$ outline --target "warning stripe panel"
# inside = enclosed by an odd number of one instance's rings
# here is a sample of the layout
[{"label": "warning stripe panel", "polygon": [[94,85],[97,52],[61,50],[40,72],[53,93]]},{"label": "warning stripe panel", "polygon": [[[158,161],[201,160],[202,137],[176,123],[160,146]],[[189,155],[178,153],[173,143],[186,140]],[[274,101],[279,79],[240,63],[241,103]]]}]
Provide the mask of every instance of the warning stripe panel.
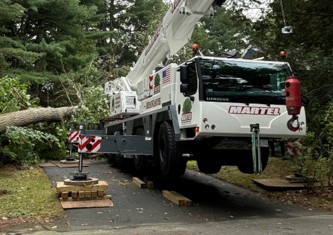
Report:
[{"label": "warning stripe panel", "polygon": [[68,142],[71,143],[78,143],[79,139],[79,137],[80,131],[71,131],[73,132],[69,132],[68,137],[69,137]]},{"label": "warning stripe panel", "polygon": [[78,152],[81,153],[96,153],[100,152],[101,148],[101,137],[99,136],[89,136],[89,137],[82,135],[79,136]]}]

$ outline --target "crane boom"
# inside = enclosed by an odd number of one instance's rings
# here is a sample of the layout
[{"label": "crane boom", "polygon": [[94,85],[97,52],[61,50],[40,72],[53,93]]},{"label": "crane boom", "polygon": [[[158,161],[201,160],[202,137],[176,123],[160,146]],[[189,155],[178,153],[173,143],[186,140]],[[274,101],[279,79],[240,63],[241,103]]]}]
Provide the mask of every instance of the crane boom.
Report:
[{"label": "crane boom", "polygon": [[127,74],[126,79],[132,90],[136,90],[138,82],[151,74],[154,69],[166,58],[169,58],[177,53],[190,39],[196,23],[205,15],[213,15],[213,11],[212,6],[215,0],[208,0],[204,1],[200,0],[175,0],[164,17],[160,25],[153,35],[152,35],[148,44],[140,56],[133,69]]}]

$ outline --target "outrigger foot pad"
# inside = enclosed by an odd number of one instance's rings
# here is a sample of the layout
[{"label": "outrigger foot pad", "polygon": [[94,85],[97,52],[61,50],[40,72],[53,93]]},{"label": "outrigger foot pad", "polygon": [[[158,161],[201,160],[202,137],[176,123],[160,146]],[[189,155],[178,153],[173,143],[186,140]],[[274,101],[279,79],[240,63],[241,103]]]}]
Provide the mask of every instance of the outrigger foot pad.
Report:
[{"label": "outrigger foot pad", "polygon": [[83,179],[80,179],[80,180],[72,178],[68,179],[65,179],[64,182],[65,185],[92,185],[100,183],[98,182],[100,181],[96,178],[85,177],[87,178]]},{"label": "outrigger foot pad", "polygon": [[78,160],[73,159],[69,160],[68,158],[65,160],[60,160],[60,163],[65,164],[70,164],[77,163],[80,161]]}]

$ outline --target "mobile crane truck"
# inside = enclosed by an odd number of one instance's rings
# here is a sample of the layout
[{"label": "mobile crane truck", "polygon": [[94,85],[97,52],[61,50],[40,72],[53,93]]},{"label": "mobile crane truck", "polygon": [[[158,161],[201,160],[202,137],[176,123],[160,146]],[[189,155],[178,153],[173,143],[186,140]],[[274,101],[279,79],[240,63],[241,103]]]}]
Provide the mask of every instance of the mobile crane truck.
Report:
[{"label": "mobile crane truck", "polygon": [[[216,173],[224,165],[235,165],[241,172],[251,174],[263,171],[267,165],[269,154],[269,142],[303,137],[306,133],[306,122],[305,111],[301,101],[300,83],[287,62],[252,60],[203,56],[199,53],[189,60],[179,65],[174,63],[160,67],[161,63],[177,53],[190,39],[196,23],[205,15],[213,15],[213,6],[222,5],[224,1],[175,0],[164,17],[161,24],[151,38],[134,67],[127,76],[105,83],[105,92],[110,100],[110,116],[104,120],[102,130],[87,130],[81,128],[78,149],[79,154],[96,153],[108,153],[120,164],[124,158],[133,158],[136,170],[145,172],[150,165],[157,166],[162,174],[167,177],[180,176],[185,173],[187,160],[196,160],[199,170],[204,173]],[[194,47],[196,53],[198,48]]]}]

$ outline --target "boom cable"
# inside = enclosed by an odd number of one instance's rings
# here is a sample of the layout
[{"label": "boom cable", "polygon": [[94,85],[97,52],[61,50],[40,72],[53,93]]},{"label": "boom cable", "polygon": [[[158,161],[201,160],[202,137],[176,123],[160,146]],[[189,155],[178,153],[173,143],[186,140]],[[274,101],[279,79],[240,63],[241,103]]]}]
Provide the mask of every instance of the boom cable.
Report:
[{"label": "boom cable", "polygon": [[287,26],[286,21],[284,9],[283,2],[283,0],[280,0],[280,3],[282,15],[284,26]]}]

